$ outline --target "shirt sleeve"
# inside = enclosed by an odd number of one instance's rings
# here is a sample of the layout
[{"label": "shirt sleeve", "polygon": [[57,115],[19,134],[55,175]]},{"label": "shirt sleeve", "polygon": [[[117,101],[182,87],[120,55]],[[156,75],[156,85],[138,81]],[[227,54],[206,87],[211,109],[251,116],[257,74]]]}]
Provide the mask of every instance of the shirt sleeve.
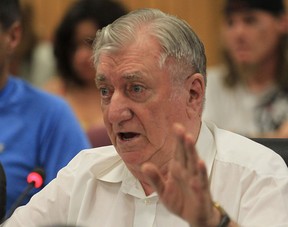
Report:
[{"label": "shirt sleeve", "polygon": [[[18,227],[27,226],[31,227],[67,225],[67,213],[69,210],[69,205],[71,197],[71,188],[73,187],[75,180],[75,174],[73,173],[75,170],[68,167],[62,169],[57,177],[53,180],[43,189],[32,197],[29,203],[24,206],[17,208],[11,217],[0,226],[9,227]],[[74,162],[78,162],[75,159]]]}]

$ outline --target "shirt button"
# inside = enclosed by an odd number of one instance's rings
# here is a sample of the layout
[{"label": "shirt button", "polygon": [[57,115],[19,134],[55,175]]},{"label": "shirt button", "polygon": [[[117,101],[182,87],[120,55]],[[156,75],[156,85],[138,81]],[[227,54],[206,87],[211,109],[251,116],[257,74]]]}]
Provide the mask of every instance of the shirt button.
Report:
[{"label": "shirt button", "polygon": [[151,204],[151,203],[150,199],[145,199],[144,201],[145,205],[147,205]]}]

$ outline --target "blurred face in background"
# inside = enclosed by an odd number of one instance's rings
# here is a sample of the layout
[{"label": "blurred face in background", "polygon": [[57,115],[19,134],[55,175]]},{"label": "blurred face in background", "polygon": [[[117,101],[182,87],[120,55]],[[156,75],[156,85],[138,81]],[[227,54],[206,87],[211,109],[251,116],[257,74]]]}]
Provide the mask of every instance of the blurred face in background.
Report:
[{"label": "blurred face in background", "polygon": [[92,81],[93,86],[94,85],[95,73],[95,69],[93,64],[92,55],[92,43],[94,39],[97,29],[94,22],[93,22],[89,20],[84,20],[79,23],[76,27],[75,32],[75,48],[73,57],[72,61],[74,69],[78,75],[80,77],[84,80],[88,82],[88,83]]},{"label": "blurred face in background", "polygon": [[7,50],[5,49],[7,49],[6,44],[7,46],[6,41],[6,34],[3,29],[0,23],[0,78],[2,78],[4,73],[5,60],[7,53],[6,55]]},{"label": "blurred face in background", "polygon": [[286,21],[284,16],[277,17],[263,10],[243,10],[229,13],[225,16],[223,27],[223,42],[226,50],[236,65],[258,65],[264,64],[268,60],[277,56],[277,52],[279,47],[279,41],[280,39],[286,31]]},{"label": "blurred face in background", "polygon": [[3,28],[0,21],[0,89],[3,87],[6,81],[9,71],[9,67],[10,59],[12,55],[19,43],[21,39],[21,27],[20,22],[17,21],[12,24],[8,29],[3,29]]}]

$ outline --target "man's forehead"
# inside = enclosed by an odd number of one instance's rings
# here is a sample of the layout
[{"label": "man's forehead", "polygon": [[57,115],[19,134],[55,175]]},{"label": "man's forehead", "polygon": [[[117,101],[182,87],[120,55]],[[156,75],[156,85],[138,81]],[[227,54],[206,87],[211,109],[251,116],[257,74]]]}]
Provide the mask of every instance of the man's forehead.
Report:
[{"label": "man's forehead", "polygon": [[100,67],[100,68],[106,65],[115,64],[116,64],[118,56],[117,52],[113,51],[114,52],[104,52],[99,55],[98,61],[97,68]]}]

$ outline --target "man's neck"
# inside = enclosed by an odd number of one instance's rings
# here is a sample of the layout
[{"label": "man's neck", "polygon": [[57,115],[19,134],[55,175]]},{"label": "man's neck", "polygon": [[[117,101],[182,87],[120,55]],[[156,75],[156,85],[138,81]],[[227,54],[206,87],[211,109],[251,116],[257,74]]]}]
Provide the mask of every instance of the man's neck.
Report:
[{"label": "man's neck", "polygon": [[8,79],[8,73],[4,72],[0,73],[0,90],[2,90],[6,84]]},{"label": "man's neck", "polygon": [[[148,181],[147,180],[147,176],[143,174],[142,169],[141,171],[141,166],[136,166],[126,165],[133,175],[138,179],[142,186],[144,191],[147,196],[151,194],[155,191],[150,182]],[[161,169],[156,163],[155,165],[164,177],[165,179],[167,176],[168,170],[168,166],[171,160],[171,158],[161,166]],[[152,161],[151,163],[153,163]]]}]

